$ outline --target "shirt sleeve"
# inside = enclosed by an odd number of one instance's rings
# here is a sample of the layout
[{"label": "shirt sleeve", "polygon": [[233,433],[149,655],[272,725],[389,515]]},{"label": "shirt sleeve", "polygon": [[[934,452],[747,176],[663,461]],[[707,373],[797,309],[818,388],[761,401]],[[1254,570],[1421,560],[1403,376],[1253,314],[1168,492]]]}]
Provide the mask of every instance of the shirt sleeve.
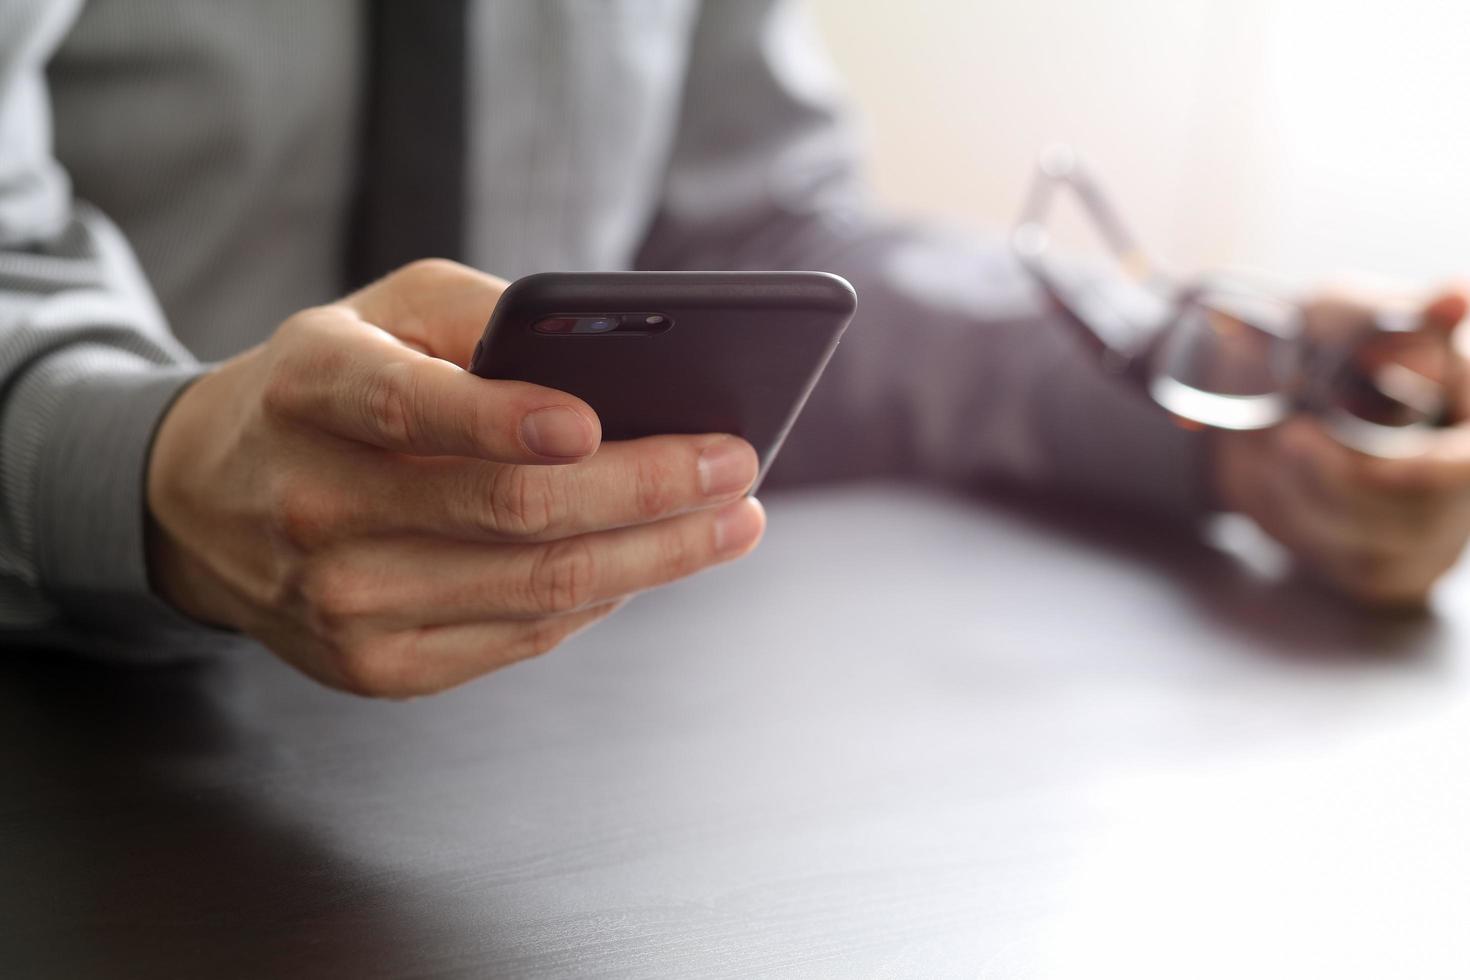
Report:
[{"label": "shirt sleeve", "polygon": [[50,112],[44,72],[46,62],[76,16],[79,0],[5,0],[0,3],[0,625],[8,646],[20,642],[123,657],[172,658],[220,634],[193,624],[150,595],[144,549],[146,461],[153,433],[164,410],[201,368],[170,332],[125,239],[102,213],[72,198],[67,176],[52,156]]},{"label": "shirt sleeve", "polygon": [[998,484],[1076,492],[1190,519],[1205,510],[1203,439],[1176,427],[1164,413],[1103,372],[1048,309],[1002,242],[898,223],[875,213],[865,202],[854,126],[834,77],[796,4],[785,0],[705,4],[696,28],[685,84],[680,130],[671,154],[660,206],[637,261],[642,268],[809,268],[837,272],[854,283],[859,311],[771,474],[775,484],[897,472],[964,486]]}]

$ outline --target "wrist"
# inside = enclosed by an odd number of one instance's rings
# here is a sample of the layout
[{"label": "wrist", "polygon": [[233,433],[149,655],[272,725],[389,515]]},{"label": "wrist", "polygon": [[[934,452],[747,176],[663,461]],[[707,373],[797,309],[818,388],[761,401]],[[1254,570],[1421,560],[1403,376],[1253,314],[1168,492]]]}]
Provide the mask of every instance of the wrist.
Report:
[{"label": "wrist", "polygon": [[203,474],[208,470],[207,434],[200,431],[212,413],[209,401],[212,375],[198,378],[175,399],[160,421],[148,453],[145,483],[144,543],[148,585],[153,594],[182,614],[202,624],[217,628],[238,629],[228,612],[228,602],[199,545],[207,545],[208,537],[188,533],[192,527],[208,527],[208,522],[196,519],[198,503],[212,493]]}]

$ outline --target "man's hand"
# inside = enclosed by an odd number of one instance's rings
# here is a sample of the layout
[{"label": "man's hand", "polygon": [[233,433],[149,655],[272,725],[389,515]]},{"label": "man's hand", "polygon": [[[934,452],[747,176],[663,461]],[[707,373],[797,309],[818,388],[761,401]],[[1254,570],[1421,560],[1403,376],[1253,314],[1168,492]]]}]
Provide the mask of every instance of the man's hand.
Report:
[{"label": "man's hand", "polygon": [[[1269,533],[1291,549],[1309,570],[1355,599],[1377,606],[1421,606],[1434,584],[1458,559],[1470,534],[1470,422],[1463,422],[1470,395],[1464,363],[1459,365],[1460,390],[1450,392],[1460,424],[1432,435],[1429,450],[1412,458],[1390,459],[1368,456],[1339,444],[1314,418],[1300,417],[1265,432],[1215,434],[1214,464],[1216,489],[1225,506],[1253,517]],[[1450,333],[1463,318],[1470,300],[1461,291],[1443,293],[1422,310],[1423,329]],[[1309,323],[1328,330],[1364,313],[1365,307],[1352,299],[1325,299],[1308,310]]]},{"label": "man's hand", "polygon": [[660,437],[600,446],[600,424],[590,407],[570,395],[527,384],[479,379],[462,370],[505,283],[450,262],[415,263],[337,304],[301,312],[285,322],[269,341],[223,364],[188,389],[165,416],[151,454],[147,493],[151,514],[150,557],[154,588],[194,618],[248,632],[302,671],[329,685],[368,695],[398,697],[437,691],[546,650],[614,610],[626,596],[747,553],[761,536],[765,519],[756,501],[742,498],[758,471],[754,450],[732,436]]}]

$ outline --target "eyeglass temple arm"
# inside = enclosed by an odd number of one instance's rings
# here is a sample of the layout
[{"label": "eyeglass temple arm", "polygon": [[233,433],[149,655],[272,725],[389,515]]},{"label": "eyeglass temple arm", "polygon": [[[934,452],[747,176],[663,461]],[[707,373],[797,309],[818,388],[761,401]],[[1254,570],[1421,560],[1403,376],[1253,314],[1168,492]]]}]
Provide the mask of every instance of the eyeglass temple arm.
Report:
[{"label": "eyeglass temple arm", "polygon": [[1046,223],[1058,194],[1068,187],[1076,194],[1086,214],[1092,219],[1104,241],[1127,272],[1140,280],[1154,278],[1158,275],[1138,241],[1129,230],[1071,147],[1057,144],[1042,154],[1013,237],[1013,242],[1020,259],[1083,339],[1103,360],[1106,367],[1114,373],[1133,375],[1140,371],[1151,344],[1146,344],[1144,350],[1124,351],[1111,344],[1104,333],[1066,298],[1066,292],[1039,258],[1050,248]]},{"label": "eyeglass temple arm", "polygon": [[1092,218],[1104,240],[1130,274],[1146,279],[1157,274],[1138,240],[1128,228],[1073,149],[1066,145],[1056,145],[1043,152],[1020,218],[1019,227],[1032,226],[1043,232],[1054,201],[1061,190],[1069,188],[1077,195],[1087,214]]}]

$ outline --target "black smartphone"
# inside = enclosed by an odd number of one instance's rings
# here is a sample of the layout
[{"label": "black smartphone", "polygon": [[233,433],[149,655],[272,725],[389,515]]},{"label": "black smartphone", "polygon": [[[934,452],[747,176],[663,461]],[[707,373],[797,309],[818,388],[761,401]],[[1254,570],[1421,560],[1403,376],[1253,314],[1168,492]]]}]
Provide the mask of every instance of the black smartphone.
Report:
[{"label": "black smartphone", "polygon": [[605,441],[663,434],[732,433],[749,441],[758,453],[762,478],[828,362],[856,308],[856,292],[842,277],[822,272],[623,272],[615,273],[538,273],[515,281],[503,292],[468,368],[479,377],[529,382],[575,394],[599,413]]}]

